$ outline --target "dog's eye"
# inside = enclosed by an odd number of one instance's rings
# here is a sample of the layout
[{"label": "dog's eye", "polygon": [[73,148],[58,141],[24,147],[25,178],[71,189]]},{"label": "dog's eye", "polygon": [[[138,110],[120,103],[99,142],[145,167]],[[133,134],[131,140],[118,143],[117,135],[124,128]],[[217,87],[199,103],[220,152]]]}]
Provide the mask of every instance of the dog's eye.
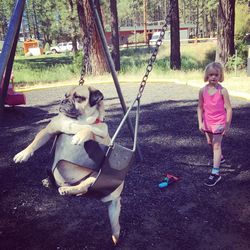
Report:
[{"label": "dog's eye", "polygon": [[75,94],[74,96],[75,100],[79,103],[81,103],[86,100],[86,97],[77,95]]},{"label": "dog's eye", "polygon": [[68,98],[69,96],[70,95],[66,93],[65,96],[65,98]]}]

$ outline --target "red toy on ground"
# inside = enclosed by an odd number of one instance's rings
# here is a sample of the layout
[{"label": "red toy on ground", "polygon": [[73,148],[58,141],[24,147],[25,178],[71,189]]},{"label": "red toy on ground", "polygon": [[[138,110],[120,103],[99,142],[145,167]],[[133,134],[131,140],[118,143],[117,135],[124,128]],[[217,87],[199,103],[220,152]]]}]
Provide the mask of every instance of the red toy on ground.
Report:
[{"label": "red toy on ground", "polygon": [[159,184],[159,188],[163,188],[168,186],[170,184],[179,180],[179,177],[177,177],[173,175],[167,173],[165,176],[165,177],[161,183]]}]

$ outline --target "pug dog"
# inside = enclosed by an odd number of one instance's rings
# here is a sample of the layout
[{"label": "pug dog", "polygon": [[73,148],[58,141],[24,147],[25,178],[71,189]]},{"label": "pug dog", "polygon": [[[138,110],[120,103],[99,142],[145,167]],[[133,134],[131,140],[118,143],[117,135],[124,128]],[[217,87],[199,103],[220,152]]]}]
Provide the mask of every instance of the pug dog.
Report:
[{"label": "pug dog", "polygon": [[[103,99],[103,94],[98,90],[86,85],[82,85],[73,88],[65,94],[65,97],[60,104],[59,113],[56,117],[52,118],[48,125],[37,134],[32,142],[23,150],[15,155],[13,159],[15,163],[19,163],[27,161],[32,156],[36,150],[40,148],[54,136],[61,133],[69,134],[73,135],[72,140],[72,144],[76,145],[81,144],[89,140],[95,140],[100,143],[108,145],[110,141],[107,124],[103,121],[105,113]],[[58,190],[61,195],[81,195],[87,192],[88,189],[96,179],[98,173],[90,169],[85,168],[62,161],[52,174],[58,187]],[[112,231],[112,239],[115,245],[119,239],[120,231],[119,217],[121,208],[120,199],[120,195],[123,189],[123,182],[114,192],[102,199],[103,202],[109,202],[109,215]],[[85,179],[77,185],[74,184],[81,179]]]}]

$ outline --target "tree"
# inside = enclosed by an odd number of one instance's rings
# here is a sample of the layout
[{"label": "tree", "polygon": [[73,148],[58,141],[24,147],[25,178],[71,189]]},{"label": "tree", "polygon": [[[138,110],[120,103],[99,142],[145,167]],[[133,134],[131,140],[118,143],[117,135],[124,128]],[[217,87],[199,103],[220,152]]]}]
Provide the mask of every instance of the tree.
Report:
[{"label": "tree", "polygon": [[213,37],[216,32],[217,22],[217,4],[218,0],[207,0],[209,1],[201,0],[179,0],[179,8],[180,22],[187,23],[195,24],[196,26],[194,34],[197,36],[203,35],[202,36],[206,37],[208,36]]},{"label": "tree", "polygon": [[250,5],[248,8],[248,1],[246,0],[242,1],[238,1],[236,6],[236,10],[235,29],[235,33],[236,39],[241,40],[243,40],[247,33],[250,33]]},{"label": "tree", "polygon": [[179,13],[178,0],[170,0],[170,27],[171,43],[170,62],[170,68],[176,70],[181,69],[181,65],[180,48],[180,41],[179,26],[180,28],[179,21]]},{"label": "tree", "polygon": [[111,20],[111,38],[112,46],[111,55],[113,59],[115,67],[115,70],[118,71],[120,70],[120,60],[119,41],[119,35],[118,24],[117,5],[117,1],[115,0],[110,0],[110,4]]},{"label": "tree", "polygon": [[0,0],[0,40],[3,40],[7,32],[8,24],[9,20],[11,16],[12,9],[14,4],[13,1],[7,0]]},{"label": "tree", "polygon": [[219,0],[218,9],[218,15],[217,36],[217,44],[216,57],[216,61],[220,62],[221,64],[225,66],[230,56],[233,56],[235,52],[234,39],[235,14],[235,0]]},{"label": "tree", "polygon": [[68,19],[71,21],[69,22],[70,34],[71,38],[73,47],[73,52],[75,52],[79,49],[77,47],[78,31],[78,25],[79,19],[77,18],[76,11],[76,5],[74,1],[73,0],[69,0],[67,1],[68,7]]},{"label": "tree", "polygon": [[[55,16],[56,16],[55,12],[57,11],[55,2],[51,0],[44,0],[41,4],[41,2],[36,3],[38,18],[39,26],[41,34],[42,40],[43,38],[44,46],[47,42],[50,46],[52,44],[53,36],[53,28],[55,25],[56,20]],[[28,18],[28,14],[27,12],[27,16]],[[26,10],[28,10],[27,7]]]},{"label": "tree", "polygon": [[[54,15],[55,19],[54,24],[52,27],[52,36],[53,40],[60,41],[71,41],[73,42],[74,50],[76,50],[76,40],[79,34],[79,20],[77,14],[76,2],[73,0],[63,0],[61,1],[56,1],[56,5],[54,11]],[[77,33],[76,35],[76,31],[77,29]]]},{"label": "tree", "polygon": [[[86,72],[95,75],[100,75],[108,71],[108,66],[107,66],[105,57],[98,33],[94,24],[94,17],[88,0],[77,0],[77,7],[80,25],[81,32],[83,41],[84,50],[85,52],[89,51],[89,60],[86,64]],[[96,0],[95,3],[99,12],[100,20],[101,18],[100,5],[99,0]],[[91,27],[93,27],[93,29],[91,32]]]}]

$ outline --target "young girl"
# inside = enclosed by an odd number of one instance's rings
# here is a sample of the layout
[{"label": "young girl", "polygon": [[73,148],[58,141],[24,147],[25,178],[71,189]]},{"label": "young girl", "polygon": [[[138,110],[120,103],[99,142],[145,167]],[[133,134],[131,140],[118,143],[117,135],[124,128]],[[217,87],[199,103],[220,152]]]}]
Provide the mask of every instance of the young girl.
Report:
[{"label": "young girl", "polygon": [[213,186],[222,179],[219,173],[220,168],[220,164],[225,161],[222,154],[221,145],[223,136],[228,132],[230,127],[232,116],[232,110],[229,97],[228,91],[218,83],[224,81],[224,77],[223,69],[221,63],[214,62],[207,65],[204,76],[204,82],[208,82],[204,87],[200,89],[199,94],[199,99],[197,111],[198,117],[199,130],[206,135],[207,140],[208,144],[212,146],[213,152],[213,166],[211,174],[208,179],[205,183],[205,185],[209,186]]}]

